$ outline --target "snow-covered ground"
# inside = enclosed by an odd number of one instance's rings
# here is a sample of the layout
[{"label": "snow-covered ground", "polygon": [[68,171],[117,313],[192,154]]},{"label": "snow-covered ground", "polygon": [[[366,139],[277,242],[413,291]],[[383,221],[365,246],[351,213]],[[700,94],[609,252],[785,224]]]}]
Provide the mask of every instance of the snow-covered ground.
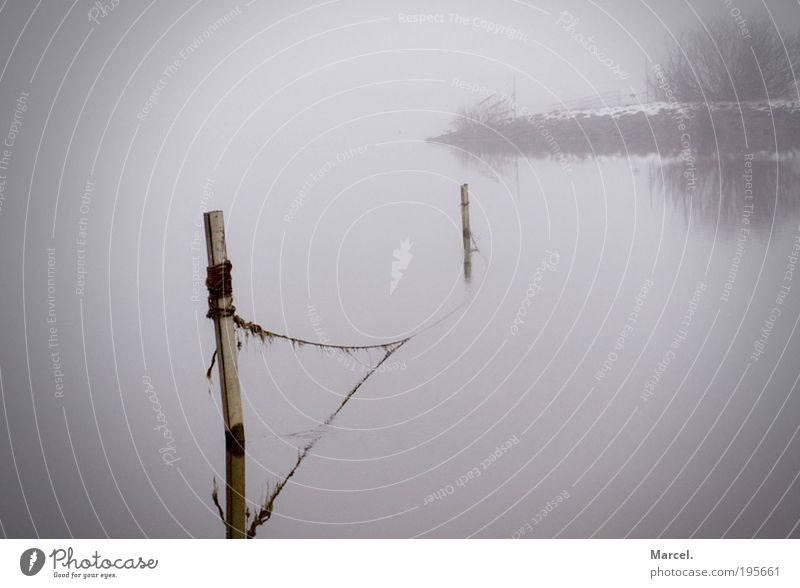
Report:
[{"label": "snow-covered ground", "polygon": [[534,115],[535,117],[550,120],[563,120],[575,118],[585,118],[599,116],[606,116],[619,117],[627,115],[644,114],[648,116],[654,116],[662,114],[669,114],[687,110],[708,109],[712,111],[738,111],[740,108],[745,111],[759,111],[768,112],[775,109],[788,110],[792,112],[800,112],[800,102],[782,99],[765,102],[719,102],[697,103],[666,102],[662,101],[611,107],[607,107],[587,109],[565,109]]}]

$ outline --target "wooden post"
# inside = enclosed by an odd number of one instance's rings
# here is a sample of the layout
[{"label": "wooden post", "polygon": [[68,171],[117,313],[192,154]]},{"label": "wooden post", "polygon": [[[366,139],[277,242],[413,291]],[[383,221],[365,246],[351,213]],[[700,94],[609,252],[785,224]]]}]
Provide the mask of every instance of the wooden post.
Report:
[{"label": "wooden post", "polygon": [[471,255],[472,249],[469,210],[469,192],[468,183],[461,185],[461,207],[464,260],[464,276],[468,282],[471,278]]},{"label": "wooden post", "polygon": [[[215,326],[217,358],[225,429],[226,455],[226,537],[232,539],[246,538],[245,519],[245,440],[238,374],[237,353],[232,312],[232,285],[224,284],[222,289],[226,294],[210,300],[211,313]],[[223,215],[222,211],[212,211],[204,214],[208,263],[210,267],[223,265],[227,260]],[[215,296],[209,284],[209,297]],[[225,276],[230,280],[230,273]],[[218,289],[216,294],[222,293]]]}]

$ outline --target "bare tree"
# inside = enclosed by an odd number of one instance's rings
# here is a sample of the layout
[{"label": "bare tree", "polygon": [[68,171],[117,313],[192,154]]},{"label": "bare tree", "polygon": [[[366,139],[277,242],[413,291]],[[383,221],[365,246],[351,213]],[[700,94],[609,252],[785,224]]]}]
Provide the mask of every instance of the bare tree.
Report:
[{"label": "bare tree", "polygon": [[[723,17],[703,27],[678,36],[678,45],[671,50],[662,69],[667,83],[675,99],[686,102],[717,101],[756,101],[770,99],[798,97],[796,76],[800,76],[800,36],[797,32],[781,36],[771,21],[762,18],[748,22],[747,35],[743,33],[732,18]],[[648,76],[648,85],[658,98],[666,98],[665,85],[653,76]]]},{"label": "bare tree", "polygon": [[509,97],[501,95],[491,95],[472,106],[465,106],[460,109],[456,118],[451,125],[451,131],[456,132],[473,130],[478,127],[498,127],[513,119],[514,105]]}]

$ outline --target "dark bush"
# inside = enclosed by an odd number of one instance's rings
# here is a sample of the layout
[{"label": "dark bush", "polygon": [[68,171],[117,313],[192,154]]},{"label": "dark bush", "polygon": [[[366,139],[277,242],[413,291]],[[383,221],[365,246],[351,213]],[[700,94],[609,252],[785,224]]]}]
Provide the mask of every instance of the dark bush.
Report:
[{"label": "dark bush", "polygon": [[[795,76],[800,76],[800,36],[796,33],[780,35],[770,20],[763,19],[747,21],[747,28],[743,30],[733,18],[727,16],[678,37],[678,44],[670,52],[662,69],[675,99],[686,102],[719,101],[758,101],[767,99],[798,98]],[[665,89],[653,75],[648,80],[649,88],[661,99],[665,98]]]}]

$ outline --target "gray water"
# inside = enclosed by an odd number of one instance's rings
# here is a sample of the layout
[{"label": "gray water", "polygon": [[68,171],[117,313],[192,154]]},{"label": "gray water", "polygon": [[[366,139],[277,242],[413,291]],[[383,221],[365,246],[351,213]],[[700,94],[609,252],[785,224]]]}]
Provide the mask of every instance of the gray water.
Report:
[{"label": "gray water", "polygon": [[[789,507],[780,497],[791,485],[792,390],[796,377],[789,344],[798,314],[791,288],[777,305],[798,231],[797,207],[771,205],[776,194],[755,188],[751,215],[744,194],[687,190],[692,196],[665,191],[672,163],[653,158],[571,162],[568,174],[558,162],[522,159],[493,169],[476,159],[469,165],[450,148],[403,141],[376,145],[365,129],[363,159],[337,166],[328,177],[335,200],[308,197],[290,224],[279,218],[232,219],[230,232],[255,235],[239,256],[255,260],[237,272],[237,283],[253,284],[252,291],[238,297],[241,312],[307,338],[328,337],[335,341],[393,340],[423,330],[393,358],[398,367],[376,375],[340,416],[281,503],[281,517],[273,520],[269,531],[277,536],[574,536],[748,536],[766,521],[766,533],[787,534],[795,521],[758,509],[765,504]],[[261,437],[249,445],[267,474],[290,462],[295,450],[285,435],[314,427],[363,369],[358,364],[274,345],[265,352],[250,342],[243,356],[243,379]],[[458,183],[470,185],[473,229],[478,247],[469,284],[461,276]],[[389,294],[393,251],[408,238],[413,256],[393,294]],[[797,166],[791,157],[759,164],[754,184],[770,185],[769,176]],[[763,352],[750,359],[775,306],[781,314],[767,332]],[[338,149],[332,137],[327,153],[344,151],[355,130],[349,129]],[[538,522],[535,514],[551,502],[559,509]],[[511,439],[510,448],[496,460],[486,459]],[[749,229],[743,249],[736,250],[741,228]],[[425,326],[454,313],[428,331]],[[534,517],[534,531],[522,529]]]},{"label": "gray water", "polygon": [[[436,12],[460,11],[517,27],[531,35],[527,43],[464,27],[400,26],[397,11],[381,3],[323,7],[292,18],[288,8],[248,6],[184,60],[147,113],[144,106],[168,64],[200,33],[231,8],[174,5],[147,13],[121,5],[96,28],[67,74],[86,32],[85,14],[72,15],[31,79],[35,65],[63,14],[36,15],[3,81],[1,131],[12,118],[21,91],[31,94],[13,150],[0,220],[4,265],[0,377],[5,440],[0,443],[0,521],[6,536],[221,537],[224,531],[210,497],[214,480],[224,480],[224,447],[216,373],[210,390],[205,374],[213,353],[213,324],[206,318],[203,210],[224,210],[238,313],[273,331],[304,339],[352,345],[383,343],[414,335],[362,388],[328,428],[318,426],[382,353],[339,354],[243,339],[239,357],[248,451],[247,492],[254,507],[293,463],[299,448],[316,434],[322,437],[279,498],[275,513],[258,537],[705,537],[798,536],[797,347],[798,297],[794,281],[800,231],[797,154],[753,154],[726,147],[696,163],[694,183],[683,160],[624,156],[560,160],[474,153],[423,141],[449,126],[458,107],[483,97],[457,81],[504,91],[515,76],[520,103],[535,105],[621,86],[555,26],[558,6],[546,6],[547,15],[512,3],[493,9],[444,3]],[[626,37],[609,18],[591,27],[630,71],[642,67],[636,41],[694,22],[689,9],[656,17],[614,5],[609,9],[629,26]],[[463,279],[459,186],[468,183],[474,244],[472,280]],[[29,14],[18,8],[1,26],[16,33],[1,36],[6,54]],[[407,251],[405,268],[393,276],[395,250]],[[777,4],[775,14],[792,14],[792,6]]]}]

